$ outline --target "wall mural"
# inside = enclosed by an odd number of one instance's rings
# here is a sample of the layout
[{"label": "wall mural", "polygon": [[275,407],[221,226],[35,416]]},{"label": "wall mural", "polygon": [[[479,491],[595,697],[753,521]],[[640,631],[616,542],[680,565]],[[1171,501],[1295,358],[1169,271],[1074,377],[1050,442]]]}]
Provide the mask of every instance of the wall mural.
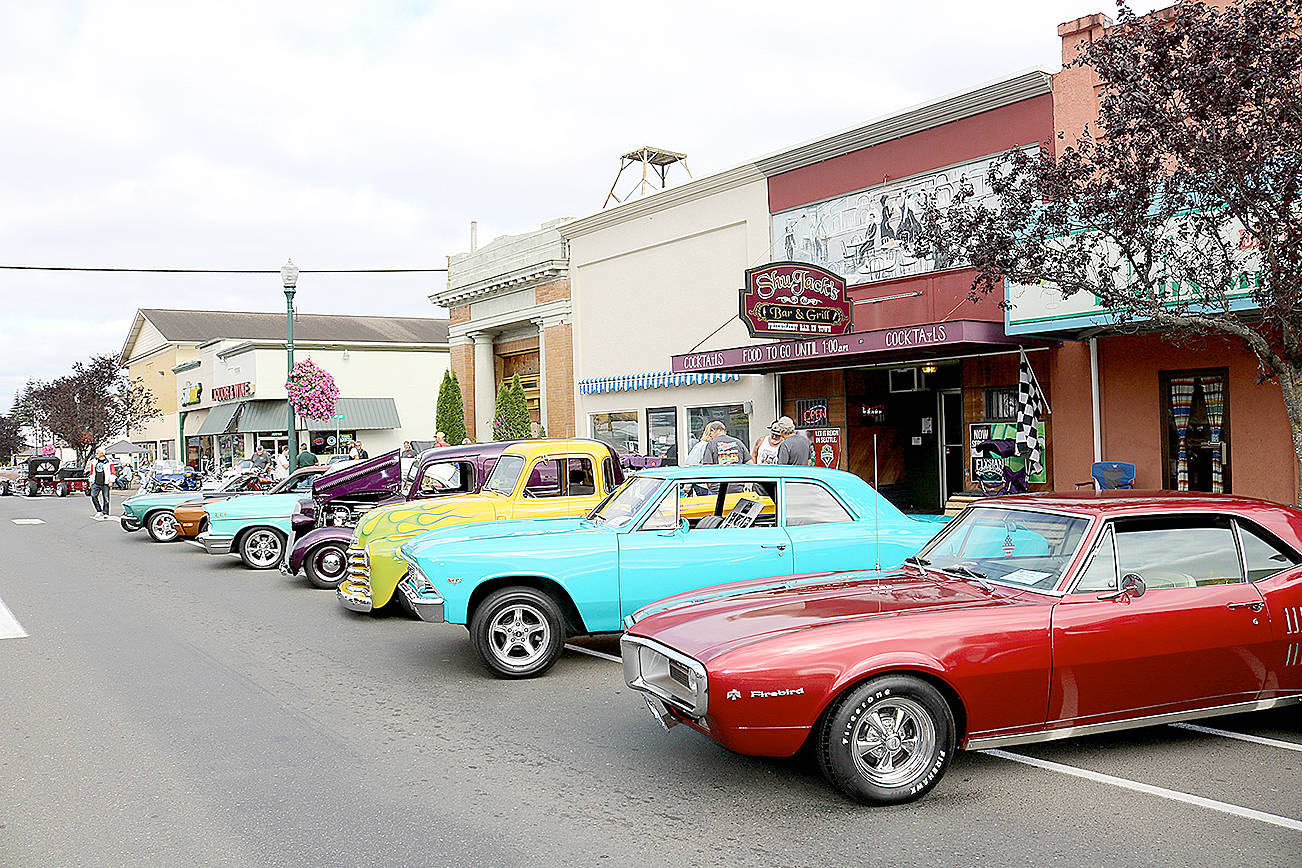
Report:
[{"label": "wall mural", "polygon": [[[972,185],[978,202],[989,204],[996,202],[987,178],[990,167],[1000,155],[990,155],[937,172],[894,181],[772,215],[774,254],[788,260],[814,263],[843,276],[849,286],[946,269],[958,265],[943,254],[934,258],[915,258],[907,252],[907,243],[918,236],[925,202],[930,201],[944,211],[964,185]],[[1027,150],[1033,154],[1039,147],[1031,145]]]}]

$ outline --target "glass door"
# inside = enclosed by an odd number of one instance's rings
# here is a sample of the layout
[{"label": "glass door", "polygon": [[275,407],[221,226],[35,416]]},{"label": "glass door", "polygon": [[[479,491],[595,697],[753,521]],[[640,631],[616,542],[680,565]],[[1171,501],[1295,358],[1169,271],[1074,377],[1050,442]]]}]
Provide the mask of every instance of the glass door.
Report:
[{"label": "glass door", "polygon": [[942,505],[955,493],[963,491],[965,487],[964,471],[965,467],[964,456],[962,398],[961,390],[954,389],[938,392],[938,409],[940,433],[938,439]]},{"label": "glass door", "polygon": [[663,407],[647,409],[647,433],[648,455],[661,458],[663,465],[668,466],[680,464],[677,425],[677,407]]}]

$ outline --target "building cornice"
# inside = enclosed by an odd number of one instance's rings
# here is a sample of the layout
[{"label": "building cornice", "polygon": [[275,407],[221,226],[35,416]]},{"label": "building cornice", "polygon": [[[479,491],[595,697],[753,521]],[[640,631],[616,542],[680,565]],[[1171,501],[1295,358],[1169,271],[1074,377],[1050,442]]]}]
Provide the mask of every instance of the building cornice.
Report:
[{"label": "building cornice", "polygon": [[450,326],[448,339],[461,343],[468,342],[471,335],[477,332],[496,332],[526,322],[544,320],[549,326],[561,321],[569,321],[572,313],[571,299],[563,298],[526,308],[478,318]]},{"label": "building cornice", "polygon": [[569,269],[569,260],[548,260],[528,265],[503,275],[496,275],[468,285],[433,293],[429,297],[432,303],[446,307],[458,306],[488,297],[538,286],[566,277]]},{"label": "building cornice", "polygon": [[[295,350],[326,350],[414,352],[449,352],[449,343],[356,342],[314,341],[295,341]],[[216,353],[216,357],[224,360],[231,357],[255,350],[265,349],[286,350],[286,342],[281,340],[253,340],[242,342]]]},{"label": "building cornice", "polygon": [[1052,74],[1046,69],[1037,67],[906,109],[853,128],[757,160],[756,165],[767,178],[878,144],[969,117],[1052,92]]},{"label": "building cornice", "polygon": [[194,359],[177,365],[171,368],[172,374],[177,374],[192,370],[200,367],[202,363],[200,359]]},{"label": "building cornice", "polygon": [[558,228],[564,238],[571,239],[707,197],[765,179],[754,162],[739,167],[708,176],[637,199],[584,218],[568,222]]}]

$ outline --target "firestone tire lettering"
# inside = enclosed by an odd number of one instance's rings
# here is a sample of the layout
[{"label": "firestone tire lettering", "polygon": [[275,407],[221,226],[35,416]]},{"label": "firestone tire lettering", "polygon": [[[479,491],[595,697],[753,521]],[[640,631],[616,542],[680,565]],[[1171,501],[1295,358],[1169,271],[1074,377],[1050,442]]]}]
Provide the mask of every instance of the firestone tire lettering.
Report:
[{"label": "firestone tire lettering", "polygon": [[[825,777],[847,796],[865,804],[896,804],[916,800],[933,788],[943,775],[953,755],[957,738],[953,710],[935,687],[915,676],[903,674],[877,676],[849,691],[832,706],[817,736],[816,751],[820,767]],[[869,778],[855,757],[856,732],[864,718],[880,710],[892,709],[897,711],[901,707],[911,709],[921,727],[933,736],[930,750],[924,755],[917,755],[909,765],[917,768],[904,779],[884,785]],[[927,738],[915,738],[916,743],[927,744]],[[884,716],[891,722],[892,716],[888,710]],[[895,716],[892,721],[898,725],[901,717]]]}]

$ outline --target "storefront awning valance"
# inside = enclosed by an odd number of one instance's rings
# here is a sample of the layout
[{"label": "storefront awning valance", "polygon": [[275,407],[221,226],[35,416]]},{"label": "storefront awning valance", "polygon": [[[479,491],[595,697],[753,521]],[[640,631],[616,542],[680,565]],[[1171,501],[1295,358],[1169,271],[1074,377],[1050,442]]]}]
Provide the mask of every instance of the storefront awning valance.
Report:
[{"label": "storefront awning valance", "polygon": [[241,404],[236,403],[215,405],[209,411],[207,416],[196,433],[199,436],[213,435],[231,433],[235,416]]},{"label": "storefront awning valance", "polygon": [[733,371],[768,372],[862,364],[888,363],[894,360],[941,358],[948,356],[1014,350],[1019,346],[1046,346],[1055,343],[1050,339],[1008,335],[1002,322],[971,320],[946,321],[847,333],[841,336],[782,341],[671,356],[672,369],[677,372],[710,372],[715,375]]},{"label": "storefront awning valance", "polygon": [[581,394],[599,394],[624,391],[643,390],[724,382],[739,380],[741,375],[736,373],[675,373],[668,371],[653,372],[584,379],[579,381]]},{"label": "storefront awning valance", "polygon": [[[337,428],[351,430],[368,430],[401,428],[401,424],[394,398],[338,398],[334,414],[344,418],[325,420],[301,420],[298,426],[303,429],[322,430]],[[255,400],[244,403],[237,430],[242,433],[253,433],[285,430],[287,419],[287,402],[272,400]]]}]

